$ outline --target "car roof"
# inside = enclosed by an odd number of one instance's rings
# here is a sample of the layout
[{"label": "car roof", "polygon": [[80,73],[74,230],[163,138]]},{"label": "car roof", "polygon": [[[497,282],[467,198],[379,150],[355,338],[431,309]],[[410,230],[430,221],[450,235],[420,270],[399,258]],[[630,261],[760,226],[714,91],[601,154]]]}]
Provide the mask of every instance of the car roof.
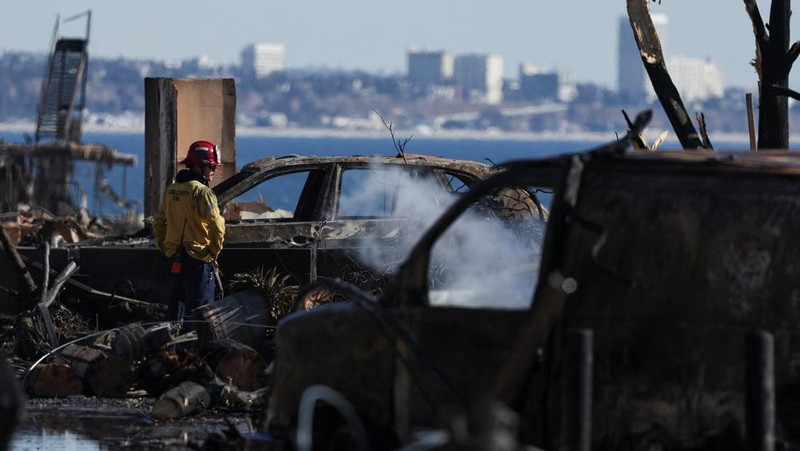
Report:
[{"label": "car roof", "polygon": [[442,169],[456,173],[467,174],[478,179],[484,179],[497,171],[496,167],[476,161],[468,160],[445,158],[434,156],[404,153],[396,156],[379,156],[361,155],[341,156],[287,155],[279,157],[267,157],[259,159],[244,165],[240,171],[216,185],[214,189],[220,203],[225,203],[240,190],[239,187],[255,183],[267,172],[277,171],[294,167],[312,166],[317,165],[321,166],[334,164],[359,166],[378,165],[407,166],[415,166]]},{"label": "car roof", "polygon": [[495,171],[493,167],[487,164],[470,160],[456,159],[420,154],[403,153],[396,156],[366,155],[335,156],[295,155],[288,155],[277,157],[267,157],[250,162],[242,167],[242,171],[260,172],[286,166],[335,163],[340,164],[378,164],[397,165],[402,164],[426,166],[435,166],[444,168],[457,169],[483,176]]}]

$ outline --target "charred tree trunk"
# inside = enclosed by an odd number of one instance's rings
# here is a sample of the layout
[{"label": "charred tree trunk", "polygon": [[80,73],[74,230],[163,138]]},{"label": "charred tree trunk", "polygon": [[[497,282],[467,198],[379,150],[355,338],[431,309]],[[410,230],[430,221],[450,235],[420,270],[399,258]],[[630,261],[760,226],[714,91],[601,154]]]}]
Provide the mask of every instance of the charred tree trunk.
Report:
[{"label": "charred tree trunk", "polygon": [[769,25],[765,26],[755,0],[743,0],[752,23],[756,44],[756,56],[752,63],[759,75],[759,104],[758,149],[789,149],[788,100],[787,96],[789,72],[800,51],[800,43],[794,43],[790,48],[789,44],[791,7],[791,0],[772,0]]},{"label": "charred tree trunk", "polygon": [[660,41],[655,30],[649,11],[649,0],[627,0],[627,9],[634,36],[637,42],[644,65],[656,94],[683,148],[689,150],[704,148],[703,142],[691,121],[680,96],[667,70],[663,56]]}]

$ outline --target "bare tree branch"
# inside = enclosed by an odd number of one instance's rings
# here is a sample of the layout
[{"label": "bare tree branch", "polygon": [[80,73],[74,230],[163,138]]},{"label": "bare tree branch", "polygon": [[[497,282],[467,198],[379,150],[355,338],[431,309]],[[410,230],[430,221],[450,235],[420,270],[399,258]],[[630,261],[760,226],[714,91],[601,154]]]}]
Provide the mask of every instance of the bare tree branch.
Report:
[{"label": "bare tree branch", "polygon": [[393,144],[398,153],[397,156],[402,157],[405,162],[405,147],[408,143],[413,137],[413,134],[401,142],[398,138],[396,141],[393,129],[391,123],[387,123],[381,113],[374,109],[372,110],[378,115],[382,122],[384,126],[389,132],[392,139]]},{"label": "bare tree branch", "polygon": [[794,42],[791,47],[787,53],[787,57],[789,60],[789,64],[792,66],[797,59],[800,54],[800,42]]},{"label": "bare tree branch", "polygon": [[769,91],[777,95],[787,96],[796,100],[800,100],[800,93],[791,89],[775,85],[769,86]]},{"label": "bare tree branch", "polygon": [[762,45],[766,45],[768,40],[768,34],[759,10],[755,0],[744,0],[745,7],[752,23],[755,40],[756,55],[751,64],[755,69],[757,73],[759,81],[762,79]]},{"label": "bare tree branch", "polygon": [[656,151],[660,145],[661,145],[668,135],[669,131],[663,131],[659,136],[654,142],[650,149],[652,151]]},{"label": "bare tree branch", "polygon": [[[632,141],[634,148],[641,150],[648,150],[649,148],[642,134],[638,132]],[[622,112],[629,131],[633,128],[633,124],[625,110],[623,108]]]},{"label": "bare tree branch", "polygon": [[704,113],[700,113],[695,115],[696,117],[702,138],[703,142],[705,148],[710,149],[714,149],[710,141],[707,131],[707,125],[705,119]]}]

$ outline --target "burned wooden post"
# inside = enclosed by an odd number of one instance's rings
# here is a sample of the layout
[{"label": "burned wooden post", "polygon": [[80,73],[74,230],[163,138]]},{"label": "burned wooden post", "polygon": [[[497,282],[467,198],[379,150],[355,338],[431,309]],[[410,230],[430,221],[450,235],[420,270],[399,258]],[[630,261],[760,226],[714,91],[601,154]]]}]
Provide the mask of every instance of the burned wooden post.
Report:
[{"label": "burned wooden post", "polygon": [[748,131],[750,146],[750,151],[757,151],[757,146],[754,115],[753,106],[752,93],[746,93],[746,104],[748,123]]},{"label": "burned wooden post", "polygon": [[757,451],[773,451],[775,447],[775,396],[774,373],[774,341],[771,333],[763,330],[757,330],[748,334],[746,338],[745,363],[745,408],[746,430],[746,449]]},{"label": "burned wooden post", "polygon": [[593,349],[593,330],[575,328],[566,330],[565,339],[566,353],[568,357],[567,366],[568,390],[570,401],[567,407],[568,416],[567,421],[567,436],[570,443],[569,449],[576,451],[587,451],[591,450],[592,408]]},{"label": "burned wooden post", "polygon": [[795,42],[790,48],[789,43],[791,7],[791,0],[772,0],[768,29],[764,23],[755,0],[744,0],[745,6],[752,23],[756,47],[756,55],[752,63],[759,77],[759,104],[758,149],[789,149],[788,99],[784,91],[788,88],[788,78],[793,64],[800,53],[800,42]]},{"label": "burned wooden post", "polygon": [[37,289],[37,286],[29,272],[16,248],[13,244],[4,228],[0,227],[0,238],[5,252],[18,276],[20,288],[20,297],[24,299],[31,299]]}]

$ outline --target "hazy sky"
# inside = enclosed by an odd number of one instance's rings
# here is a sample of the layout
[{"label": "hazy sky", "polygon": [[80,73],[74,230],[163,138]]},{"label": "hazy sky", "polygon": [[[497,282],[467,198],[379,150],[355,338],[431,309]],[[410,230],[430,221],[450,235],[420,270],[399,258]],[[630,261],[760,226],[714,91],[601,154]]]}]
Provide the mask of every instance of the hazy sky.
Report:
[{"label": "hazy sky", "polygon": [[[615,86],[615,73],[618,19],[627,12],[624,0],[405,0],[401,1],[363,0],[208,1],[144,0],[133,1],[97,0],[33,0],[7,2],[0,17],[0,50],[48,51],[56,15],[65,18],[92,9],[90,56],[153,59],[185,59],[206,54],[215,63],[238,64],[241,48],[252,42],[283,42],[287,47],[286,64],[288,68],[317,67],[366,70],[372,72],[405,73],[407,48],[443,49],[454,53],[495,53],[503,56],[507,78],[516,78],[519,64],[526,61],[540,67],[570,73],[576,81],[590,81]],[[652,13],[664,13],[669,17],[668,52],[699,58],[709,57],[722,69],[727,84],[755,89],[756,76],[749,62],[754,56],[753,31],[742,0],[664,0],[650,4]],[[83,36],[85,19],[61,26],[61,36]],[[770,2],[760,0],[761,14],[767,18]],[[800,29],[795,19],[793,39],[800,35]],[[800,68],[796,68],[793,80],[800,80]],[[800,90],[794,82],[789,87]]]}]

